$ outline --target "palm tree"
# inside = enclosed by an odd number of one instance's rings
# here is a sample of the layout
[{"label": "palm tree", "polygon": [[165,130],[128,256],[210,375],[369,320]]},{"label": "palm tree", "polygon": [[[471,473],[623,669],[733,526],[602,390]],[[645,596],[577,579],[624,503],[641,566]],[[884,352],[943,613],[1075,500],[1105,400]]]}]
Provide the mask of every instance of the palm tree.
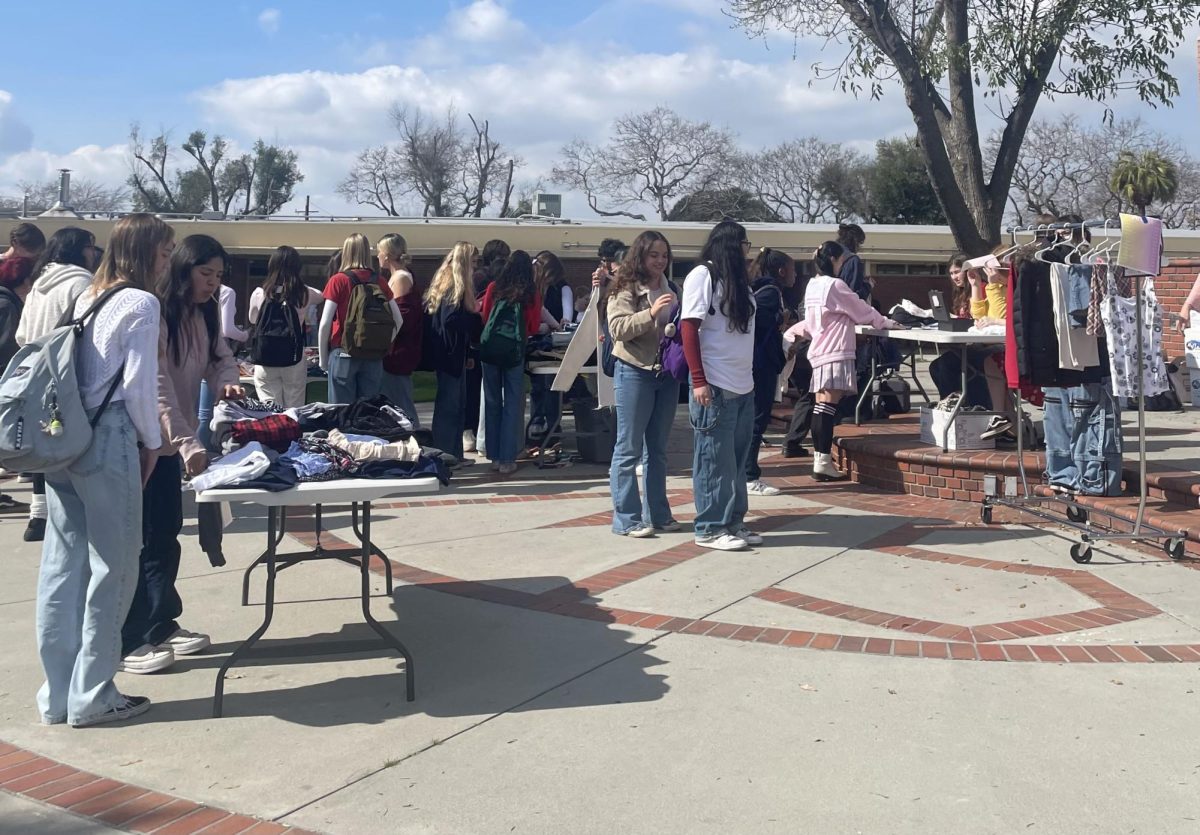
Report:
[{"label": "palm tree", "polygon": [[1179,171],[1176,163],[1157,151],[1149,150],[1138,153],[1129,150],[1120,152],[1113,169],[1110,184],[1112,191],[1124,201],[1136,207],[1141,215],[1145,216],[1147,207],[1154,203],[1169,201],[1175,197],[1179,187]]}]

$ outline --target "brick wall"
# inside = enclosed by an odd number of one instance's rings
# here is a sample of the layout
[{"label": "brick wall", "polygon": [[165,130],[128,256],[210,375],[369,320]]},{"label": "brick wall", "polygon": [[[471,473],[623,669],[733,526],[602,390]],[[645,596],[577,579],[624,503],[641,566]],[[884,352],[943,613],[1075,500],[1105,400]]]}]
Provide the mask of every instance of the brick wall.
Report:
[{"label": "brick wall", "polygon": [[[1200,259],[1173,261],[1155,281],[1156,294],[1165,312],[1178,313],[1183,303],[1200,273]],[[1175,328],[1167,328],[1164,334],[1165,351],[1169,359],[1175,359],[1183,355],[1183,337]]]}]

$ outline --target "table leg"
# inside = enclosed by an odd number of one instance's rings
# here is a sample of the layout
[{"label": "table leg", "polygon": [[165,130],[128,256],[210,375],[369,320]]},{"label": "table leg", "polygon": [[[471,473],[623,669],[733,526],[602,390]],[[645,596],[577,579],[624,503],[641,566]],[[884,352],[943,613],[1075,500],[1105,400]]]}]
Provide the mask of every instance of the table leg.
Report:
[{"label": "table leg", "polygon": [[[282,506],[279,510],[279,527],[276,535],[273,522],[268,522],[268,535],[269,549],[248,566],[243,575],[242,594],[242,606],[248,606],[248,600],[250,576],[256,567],[265,563],[267,556],[271,549],[277,548],[285,535],[286,519],[286,508]],[[268,518],[270,519],[270,512]]]},{"label": "table leg", "polygon": [[562,397],[562,392],[554,392],[557,397],[557,407],[556,411],[557,415],[553,425],[549,426],[546,433],[539,442],[538,451],[538,469],[545,469],[545,458],[547,445],[550,440],[556,433],[561,431],[562,415],[563,406]]},{"label": "table leg", "polygon": [[[393,579],[392,568],[390,560],[380,551],[371,546],[371,553],[379,556],[383,563],[385,574],[385,585],[386,593],[390,596],[393,592]],[[352,528],[354,533],[361,543],[369,541],[364,537],[360,528],[358,506],[356,503],[352,503],[351,509],[352,513]]]},{"label": "table leg", "polygon": [[950,429],[954,427],[966,396],[968,379],[968,348],[964,344],[961,348],[961,368],[960,395],[952,410],[947,423],[947,428],[943,435],[942,452],[948,452],[948,440]]},{"label": "table leg", "polygon": [[377,622],[370,612],[370,577],[369,566],[372,547],[370,540],[371,502],[362,502],[363,511],[360,572],[361,576],[361,599],[363,615],[368,625],[380,636],[383,641],[398,651],[405,661],[406,691],[406,699],[411,702],[415,700],[414,666],[412,656],[404,645]]},{"label": "table leg", "polygon": [[873,389],[877,374],[877,369],[876,356],[874,351],[871,352],[870,373],[869,378],[863,392],[861,392],[855,407],[855,426],[861,426],[861,414],[863,402],[870,396]]},{"label": "table leg", "polygon": [[275,557],[277,543],[282,537],[283,526],[281,522],[278,537],[276,535],[276,515],[281,512],[282,508],[268,507],[268,548],[264,555],[267,572],[266,590],[263,621],[250,637],[233,651],[218,671],[215,687],[213,717],[218,718],[222,717],[224,683],[227,672],[264,634],[272,621],[275,589],[276,569]]},{"label": "table leg", "polygon": [[916,351],[914,350],[908,356],[908,364],[910,371],[910,376],[925,402],[926,407],[934,405],[919,378],[916,368]]}]

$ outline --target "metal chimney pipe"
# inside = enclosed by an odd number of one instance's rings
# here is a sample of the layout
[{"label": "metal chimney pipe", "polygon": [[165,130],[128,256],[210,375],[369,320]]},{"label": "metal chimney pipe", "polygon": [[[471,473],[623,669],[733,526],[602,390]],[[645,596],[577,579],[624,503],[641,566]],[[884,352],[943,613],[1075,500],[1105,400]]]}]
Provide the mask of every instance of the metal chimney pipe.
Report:
[{"label": "metal chimney pipe", "polygon": [[70,207],[70,189],[71,169],[60,169],[60,185],[58,202],[62,207]]}]

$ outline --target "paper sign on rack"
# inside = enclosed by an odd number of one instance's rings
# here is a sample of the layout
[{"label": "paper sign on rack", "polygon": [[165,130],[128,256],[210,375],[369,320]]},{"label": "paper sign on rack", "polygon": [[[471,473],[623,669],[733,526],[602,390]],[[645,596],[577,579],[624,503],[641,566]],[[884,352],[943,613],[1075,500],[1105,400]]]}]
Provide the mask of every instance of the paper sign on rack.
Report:
[{"label": "paper sign on rack", "polygon": [[1138,274],[1156,276],[1161,273],[1163,246],[1163,227],[1161,219],[1121,213],[1121,239],[1116,261],[1117,265]]}]

